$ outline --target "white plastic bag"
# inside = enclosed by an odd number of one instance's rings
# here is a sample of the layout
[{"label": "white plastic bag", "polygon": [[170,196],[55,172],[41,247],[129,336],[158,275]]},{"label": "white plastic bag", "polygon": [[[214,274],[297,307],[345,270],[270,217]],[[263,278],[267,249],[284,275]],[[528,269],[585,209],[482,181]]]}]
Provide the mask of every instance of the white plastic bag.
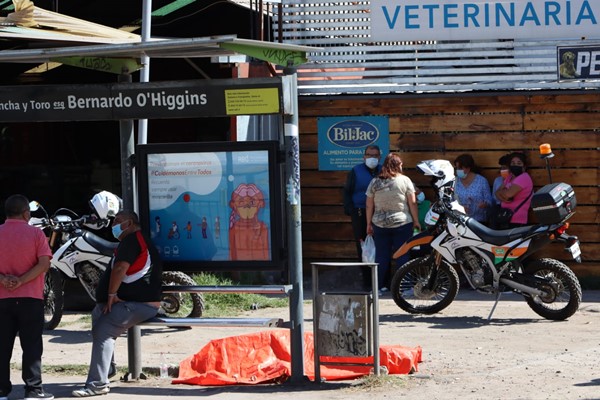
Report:
[{"label": "white plastic bag", "polygon": [[364,241],[361,241],[362,257],[362,261],[366,263],[375,263],[375,245],[374,240],[372,235],[367,235]]}]

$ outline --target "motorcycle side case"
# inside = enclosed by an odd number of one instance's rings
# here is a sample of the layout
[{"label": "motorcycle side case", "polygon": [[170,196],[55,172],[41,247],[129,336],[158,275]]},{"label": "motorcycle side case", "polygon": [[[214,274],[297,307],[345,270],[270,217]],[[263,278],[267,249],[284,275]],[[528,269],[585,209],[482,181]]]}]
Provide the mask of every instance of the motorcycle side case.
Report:
[{"label": "motorcycle side case", "polygon": [[554,183],[546,185],[533,194],[531,203],[531,207],[538,222],[542,224],[554,224],[559,223],[575,211],[576,205],[576,197],[573,189],[568,183]]}]

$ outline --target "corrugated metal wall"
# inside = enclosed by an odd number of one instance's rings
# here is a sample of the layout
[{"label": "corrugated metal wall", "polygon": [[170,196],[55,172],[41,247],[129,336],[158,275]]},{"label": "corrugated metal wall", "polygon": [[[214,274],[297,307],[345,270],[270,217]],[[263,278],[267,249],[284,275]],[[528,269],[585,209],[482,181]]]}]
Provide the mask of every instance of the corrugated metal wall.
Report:
[{"label": "corrugated metal wall", "polygon": [[309,55],[310,62],[300,67],[298,75],[300,79],[299,90],[300,95],[317,94],[365,93],[417,93],[457,91],[600,88],[600,80],[558,80],[557,46],[572,46],[598,44],[600,37],[583,40],[492,40],[391,42],[387,43],[373,42],[370,36],[370,1],[358,1],[283,0],[273,10],[274,41],[319,47],[324,50]]}]

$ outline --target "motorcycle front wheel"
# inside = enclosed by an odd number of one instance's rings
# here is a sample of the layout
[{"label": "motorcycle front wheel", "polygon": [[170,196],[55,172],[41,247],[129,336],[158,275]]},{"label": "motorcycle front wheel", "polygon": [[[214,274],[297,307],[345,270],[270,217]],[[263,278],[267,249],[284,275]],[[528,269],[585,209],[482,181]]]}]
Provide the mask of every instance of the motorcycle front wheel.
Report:
[{"label": "motorcycle front wheel", "polygon": [[[172,318],[194,318],[202,316],[204,308],[204,299],[201,293],[163,293],[161,300],[161,305],[159,313]],[[180,271],[164,271],[162,277],[162,282],[163,286],[195,286],[196,282],[188,275]]]},{"label": "motorcycle front wheel", "polygon": [[448,307],[456,297],[459,287],[459,278],[457,272],[449,263],[442,261],[440,266],[436,268],[434,257],[431,255],[411,260],[400,267],[393,276],[391,287],[392,298],[403,311],[414,314],[434,314]]},{"label": "motorcycle front wheel", "polygon": [[543,295],[535,297],[526,297],[527,304],[534,312],[543,317],[550,320],[564,320],[570,317],[577,311],[582,299],[582,292],[580,284],[577,278],[570,268],[563,263],[557,260],[545,258],[532,261],[524,269],[525,274],[534,277],[535,281],[532,286],[542,291]]},{"label": "motorcycle front wheel", "polygon": [[55,268],[50,268],[45,274],[43,306],[44,308],[44,330],[53,330],[58,326],[62,318],[64,305],[64,282],[62,277],[60,271]]}]

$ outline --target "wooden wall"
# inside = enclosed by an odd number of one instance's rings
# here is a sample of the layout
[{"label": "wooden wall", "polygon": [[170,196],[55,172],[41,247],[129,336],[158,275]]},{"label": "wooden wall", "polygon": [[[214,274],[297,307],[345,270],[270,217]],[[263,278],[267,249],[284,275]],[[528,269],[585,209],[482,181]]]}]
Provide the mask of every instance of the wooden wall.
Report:
[{"label": "wooden wall", "polygon": [[429,179],[416,172],[415,165],[421,160],[439,158],[452,160],[463,152],[470,153],[483,171],[483,175],[491,182],[497,173],[499,157],[509,151],[522,150],[528,156],[529,167],[536,189],[550,182],[546,162],[539,157],[539,144],[550,143],[555,156],[549,162],[553,182],[565,181],[574,187],[578,204],[569,232],[580,236],[583,262],[579,264],[573,262],[560,244],[553,244],[544,250],[544,255],[560,259],[572,267],[578,276],[600,276],[600,217],[599,196],[600,174],[600,92],[574,92],[483,94],[414,95],[387,97],[354,96],[350,97],[301,97],[299,107],[303,256],[305,271],[310,271],[310,261],[356,261],[356,251],[349,217],[343,215],[342,190],[347,171],[318,171],[318,154],[317,118],[329,116],[389,115],[390,150],[400,153],[404,161],[405,173],[433,199],[433,191],[429,190]]}]

